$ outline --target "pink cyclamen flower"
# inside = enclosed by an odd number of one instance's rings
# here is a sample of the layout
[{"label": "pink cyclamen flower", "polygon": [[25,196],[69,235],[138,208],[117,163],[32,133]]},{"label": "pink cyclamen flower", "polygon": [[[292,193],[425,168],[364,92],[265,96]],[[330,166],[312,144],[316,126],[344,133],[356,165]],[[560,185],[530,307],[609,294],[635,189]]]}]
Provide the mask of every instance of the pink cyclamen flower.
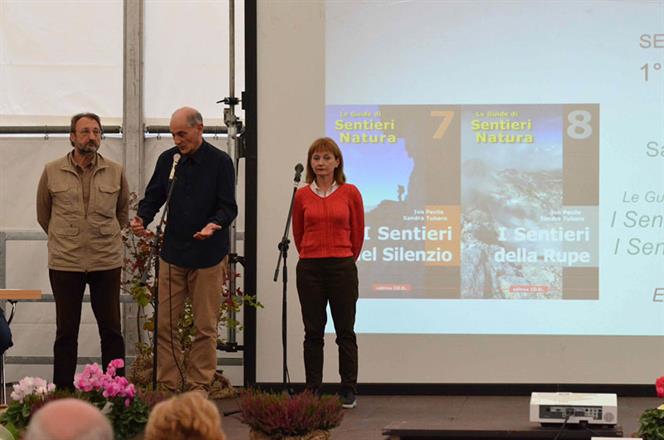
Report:
[{"label": "pink cyclamen flower", "polygon": [[664,376],[660,376],[662,377],[657,378],[656,382],[656,386],[657,396],[660,397],[664,397]]},{"label": "pink cyclamen flower", "polygon": [[74,385],[76,389],[87,392],[100,389],[105,379],[105,375],[98,364],[95,363],[86,365],[82,373],[75,376]]},{"label": "pink cyclamen flower", "polygon": [[136,392],[134,384],[129,384],[129,385],[126,389],[127,396],[131,399],[135,398]]},{"label": "pink cyclamen flower", "polygon": [[116,370],[124,367],[124,363],[123,359],[118,358],[111,361],[108,365],[106,370],[108,375],[112,377],[116,376]]},{"label": "pink cyclamen flower", "polygon": [[136,394],[135,387],[124,377],[116,376],[117,369],[125,367],[123,359],[114,359],[108,365],[105,374],[98,364],[90,364],[86,365],[82,373],[75,376],[74,384],[76,389],[85,392],[96,392],[101,393],[104,398],[109,399],[120,398],[124,400],[125,406],[130,406]]},{"label": "pink cyclamen flower", "polygon": [[109,398],[115,397],[119,395],[122,391],[123,389],[121,385],[116,383],[110,383],[105,386],[103,393],[102,393],[104,397]]}]

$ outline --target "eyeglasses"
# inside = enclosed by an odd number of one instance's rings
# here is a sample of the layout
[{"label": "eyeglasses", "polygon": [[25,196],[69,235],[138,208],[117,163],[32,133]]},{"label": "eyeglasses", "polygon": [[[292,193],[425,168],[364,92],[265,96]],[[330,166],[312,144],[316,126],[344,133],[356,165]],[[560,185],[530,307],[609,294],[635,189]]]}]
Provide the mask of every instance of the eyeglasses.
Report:
[{"label": "eyeglasses", "polygon": [[95,137],[100,137],[102,133],[103,132],[97,129],[89,130],[91,129],[84,129],[77,132],[81,135],[88,136],[92,135]]}]

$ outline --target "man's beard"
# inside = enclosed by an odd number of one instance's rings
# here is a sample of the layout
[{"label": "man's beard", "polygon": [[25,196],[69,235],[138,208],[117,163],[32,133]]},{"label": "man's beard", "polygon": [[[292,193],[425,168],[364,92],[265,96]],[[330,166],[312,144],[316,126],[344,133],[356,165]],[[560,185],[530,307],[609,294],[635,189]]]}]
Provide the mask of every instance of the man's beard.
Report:
[{"label": "man's beard", "polygon": [[77,147],[78,152],[83,155],[90,155],[96,153],[99,147],[100,146],[94,143],[88,143],[86,144],[82,144]]}]

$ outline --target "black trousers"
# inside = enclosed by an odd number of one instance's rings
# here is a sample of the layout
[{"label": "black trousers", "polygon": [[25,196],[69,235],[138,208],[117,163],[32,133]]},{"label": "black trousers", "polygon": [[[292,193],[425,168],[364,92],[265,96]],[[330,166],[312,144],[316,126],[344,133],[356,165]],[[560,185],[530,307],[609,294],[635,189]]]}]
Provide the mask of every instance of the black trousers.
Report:
[{"label": "black trousers", "polygon": [[[77,365],[78,341],[83,296],[86,284],[90,286],[91,305],[97,322],[101,343],[102,362],[104,371],[111,360],[119,358],[124,360],[125,350],[121,327],[121,318],[119,301],[121,268],[102,271],[88,272],[74,272],[49,270],[49,277],[56,304],[56,337],[54,345],[54,360],[53,381],[58,389],[69,389],[73,387],[74,376]],[[124,375],[124,369],[120,369],[117,374]]]},{"label": "black trousers", "polygon": [[339,357],[339,370],[342,388],[356,390],[358,367],[358,350],[354,328],[358,290],[358,282],[357,269],[353,257],[343,258],[300,259],[297,265],[297,286],[305,332],[303,347],[307,388],[318,389],[323,382],[324,332],[327,319],[326,307],[329,303],[336,334]]},{"label": "black trousers", "polygon": [[0,356],[9,348],[13,346],[12,334],[10,329],[9,324],[5,316],[5,311],[0,307]]}]

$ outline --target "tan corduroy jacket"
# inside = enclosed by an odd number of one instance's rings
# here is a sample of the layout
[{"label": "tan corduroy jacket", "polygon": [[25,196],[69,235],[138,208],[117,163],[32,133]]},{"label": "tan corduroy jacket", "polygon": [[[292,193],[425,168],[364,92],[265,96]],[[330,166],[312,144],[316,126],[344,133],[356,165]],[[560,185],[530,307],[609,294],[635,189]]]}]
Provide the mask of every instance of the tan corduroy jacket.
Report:
[{"label": "tan corduroy jacket", "polygon": [[91,178],[88,208],[86,213],[83,198],[82,180],[70,160],[69,155],[46,164],[37,190],[37,220],[48,236],[48,267],[55,270],[84,272],[114,269],[123,266],[123,248],[120,229],[128,223],[128,187],[122,166],[104,158],[98,154]]}]

